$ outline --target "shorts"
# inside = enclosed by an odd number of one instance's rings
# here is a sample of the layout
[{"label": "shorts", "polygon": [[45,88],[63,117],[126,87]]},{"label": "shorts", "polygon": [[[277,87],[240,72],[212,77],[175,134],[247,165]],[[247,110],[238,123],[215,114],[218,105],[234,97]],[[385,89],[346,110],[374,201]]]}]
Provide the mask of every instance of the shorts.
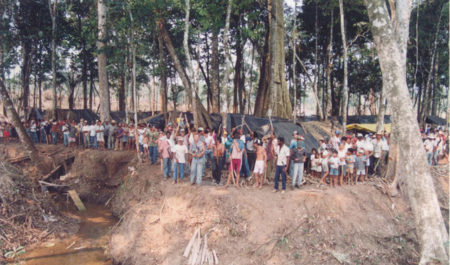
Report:
[{"label": "shorts", "polygon": [[230,170],[231,172],[233,168],[236,172],[238,172],[240,171],[241,162],[241,159],[232,159],[232,160],[231,164],[229,168],[230,168]]},{"label": "shorts", "polygon": [[72,137],[69,137],[69,142],[71,143],[76,142],[76,138]]},{"label": "shorts", "polygon": [[354,167],[352,166],[347,165],[346,168],[346,172],[349,173],[353,174],[354,172]]},{"label": "shorts", "polygon": [[148,147],[148,144],[143,144],[143,148],[148,149],[149,145]]},{"label": "shorts", "polygon": [[339,169],[337,168],[330,168],[330,175],[333,176],[338,176],[339,174]]},{"label": "shorts", "polygon": [[322,172],[328,172],[329,170],[329,169],[328,165],[322,165]]},{"label": "shorts", "polygon": [[357,169],[356,171],[356,175],[360,176],[361,175],[365,175],[365,169],[360,170],[362,169]]},{"label": "shorts", "polygon": [[322,172],[322,168],[321,167],[317,167],[313,170],[318,173]]},{"label": "shorts", "polygon": [[265,165],[263,160],[258,160],[257,162],[256,160],[254,167],[254,171],[252,171],[256,174],[262,174],[264,173],[264,169]]}]

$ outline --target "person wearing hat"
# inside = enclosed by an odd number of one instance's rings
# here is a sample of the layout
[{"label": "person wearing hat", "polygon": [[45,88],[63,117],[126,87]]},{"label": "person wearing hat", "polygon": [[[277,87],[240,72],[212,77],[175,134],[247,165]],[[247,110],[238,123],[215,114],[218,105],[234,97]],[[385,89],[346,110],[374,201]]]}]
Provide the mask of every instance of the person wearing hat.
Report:
[{"label": "person wearing hat", "polygon": [[184,171],[186,160],[186,155],[188,152],[187,146],[183,144],[184,140],[184,138],[180,136],[179,135],[176,139],[176,144],[172,148],[172,152],[174,155],[174,163],[173,178],[173,182],[174,184],[178,182],[179,177],[180,181],[184,178]]},{"label": "person wearing hat", "polygon": [[337,150],[338,150],[340,142],[341,142],[340,135],[341,134],[340,130],[336,130],[334,135],[331,139],[331,144],[332,144],[334,149]]},{"label": "person wearing hat", "polygon": [[304,164],[306,160],[306,151],[302,144],[300,140],[302,138],[298,137],[299,141],[297,142],[296,147],[295,149],[291,149],[291,167],[293,172],[291,176],[292,178],[292,182],[291,186],[293,190],[295,187],[300,188],[302,184],[303,178]]},{"label": "person wearing hat", "polygon": [[108,131],[108,135],[107,148],[110,150],[114,150],[114,146],[116,133],[117,129],[116,122],[115,120],[112,120],[109,126]]},{"label": "person wearing hat", "polygon": [[433,151],[435,147],[435,135],[430,133],[424,143],[424,149],[425,147],[427,161],[429,166],[433,165]]},{"label": "person wearing hat", "polygon": [[83,141],[83,146],[85,149],[89,148],[90,139],[89,136],[90,132],[90,128],[87,120],[84,120],[81,126],[81,128],[80,130],[82,135]]}]

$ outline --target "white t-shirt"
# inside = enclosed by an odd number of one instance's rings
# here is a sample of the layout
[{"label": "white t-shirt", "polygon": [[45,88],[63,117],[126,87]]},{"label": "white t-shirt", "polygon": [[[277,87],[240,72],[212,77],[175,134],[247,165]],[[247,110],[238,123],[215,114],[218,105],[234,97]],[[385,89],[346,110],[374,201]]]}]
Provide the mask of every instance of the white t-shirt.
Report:
[{"label": "white t-shirt", "polygon": [[36,127],[37,129],[36,123],[33,122],[30,127],[30,131],[32,132],[36,132]]},{"label": "white t-shirt", "polygon": [[92,137],[96,136],[96,125],[90,125],[89,128],[90,132],[90,136]]},{"label": "white t-shirt", "polygon": [[175,157],[178,161],[178,163],[185,163],[185,158],[186,154],[188,151],[187,147],[185,145],[181,145],[177,144],[176,145],[172,147],[172,153],[175,153]]},{"label": "white t-shirt", "polygon": [[96,133],[97,139],[98,141],[99,139],[103,140],[104,130],[104,126],[102,125],[98,125],[94,126],[96,131],[100,131],[102,132],[98,132]]},{"label": "white t-shirt", "polygon": [[339,146],[340,142],[340,141],[339,137],[333,136],[331,139],[331,144],[333,145],[334,149],[336,149],[337,150]]},{"label": "white t-shirt", "polygon": [[65,123],[62,127],[63,134],[65,135],[69,135],[69,129],[67,125]]},{"label": "white t-shirt", "polygon": [[138,131],[138,138],[139,144],[143,144],[144,135],[145,131],[145,128],[140,129],[136,130]]},{"label": "white t-shirt", "polygon": [[277,166],[285,166],[287,163],[287,159],[290,155],[290,149],[285,145],[284,144],[281,148],[277,145],[275,148],[275,153],[276,153],[278,157],[277,158]]},{"label": "white t-shirt", "polygon": [[[214,141],[213,142],[213,138],[212,135],[208,134],[205,138],[205,144],[207,149],[211,149]],[[210,146],[211,144],[211,148],[207,148]]]},{"label": "white t-shirt", "polygon": [[424,142],[424,145],[426,152],[432,152],[435,145],[434,142],[435,144],[435,142],[428,139]]},{"label": "white t-shirt", "polygon": [[340,166],[341,164],[341,166],[346,164],[345,161],[347,150],[346,151],[344,147],[344,150],[337,150],[338,152],[338,158],[340,159],[339,164]]},{"label": "white t-shirt", "polygon": [[330,156],[329,161],[330,168],[337,169],[339,167],[340,161],[339,157],[331,157]]}]

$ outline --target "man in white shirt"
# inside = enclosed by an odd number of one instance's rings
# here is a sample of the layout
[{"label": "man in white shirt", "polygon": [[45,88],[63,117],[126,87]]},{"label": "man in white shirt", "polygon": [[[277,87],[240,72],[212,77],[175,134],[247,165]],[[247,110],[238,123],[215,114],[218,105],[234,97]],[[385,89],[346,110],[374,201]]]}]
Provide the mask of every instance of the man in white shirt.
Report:
[{"label": "man in white shirt", "polygon": [[69,126],[68,122],[64,122],[64,123],[61,128],[61,129],[63,133],[64,146],[67,147],[69,143]]},{"label": "man in white shirt", "polygon": [[97,139],[96,134],[97,136],[96,127],[96,126],[94,122],[91,122],[93,123],[89,126],[90,134],[90,142],[91,148],[95,148],[96,150],[97,146]]},{"label": "man in white shirt", "polygon": [[274,149],[276,158],[276,171],[275,175],[274,192],[278,192],[279,178],[281,173],[282,179],[282,193],[284,193],[286,189],[286,176],[287,164],[289,160],[290,152],[290,151],[289,147],[285,145],[284,141],[285,141],[283,137],[278,137],[277,145]]},{"label": "man in white shirt", "polygon": [[105,128],[102,124],[101,121],[97,121],[97,125],[95,127],[96,134],[96,138],[98,145],[99,148],[103,150],[104,148],[104,132]]},{"label": "man in white shirt", "polygon": [[177,183],[178,175],[179,172],[179,178],[180,180],[184,178],[184,169],[186,161],[186,155],[188,152],[187,146],[183,144],[184,140],[184,138],[179,136],[177,138],[177,144],[171,148],[174,155],[175,165],[174,164],[173,177],[173,184]]},{"label": "man in white shirt", "polygon": [[336,130],[335,133],[335,134],[331,139],[331,144],[332,144],[334,149],[337,150],[338,150],[340,142],[340,130]]}]

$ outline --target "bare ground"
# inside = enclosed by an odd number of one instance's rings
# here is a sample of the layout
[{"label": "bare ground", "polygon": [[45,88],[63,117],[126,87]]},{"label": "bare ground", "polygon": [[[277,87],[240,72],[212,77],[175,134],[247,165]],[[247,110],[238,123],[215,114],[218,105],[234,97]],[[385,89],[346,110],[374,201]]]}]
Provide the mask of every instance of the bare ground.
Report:
[{"label": "bare ground", "polygon": [[187,259],[182,256],[184,249],[195,230],[200,227],[203,234],[208,233],[208,246],[216,250],[221,264],[337,264],[341,263],[358,264],[417,264],[419,248],[414,230],[414,220],[406,203],[400,198],[390,198],[381,191],[378,184],[374,185],[370,183],[336,188],[319,188],[309,185],[299,190],[289,191],[284,194],[271,192],[271,188],[267,185],[261,190],[250,188],[236,189],[211,186],[192,186],[187,183],[172,185],[170,181],[164,181],[159,173],[159,167],[146,165],[139,168],[137,173],[127,179],[113,202],[113,210],[123,217],[112,233],[109,251],[114,260],[123,264],[187,264]]}]

